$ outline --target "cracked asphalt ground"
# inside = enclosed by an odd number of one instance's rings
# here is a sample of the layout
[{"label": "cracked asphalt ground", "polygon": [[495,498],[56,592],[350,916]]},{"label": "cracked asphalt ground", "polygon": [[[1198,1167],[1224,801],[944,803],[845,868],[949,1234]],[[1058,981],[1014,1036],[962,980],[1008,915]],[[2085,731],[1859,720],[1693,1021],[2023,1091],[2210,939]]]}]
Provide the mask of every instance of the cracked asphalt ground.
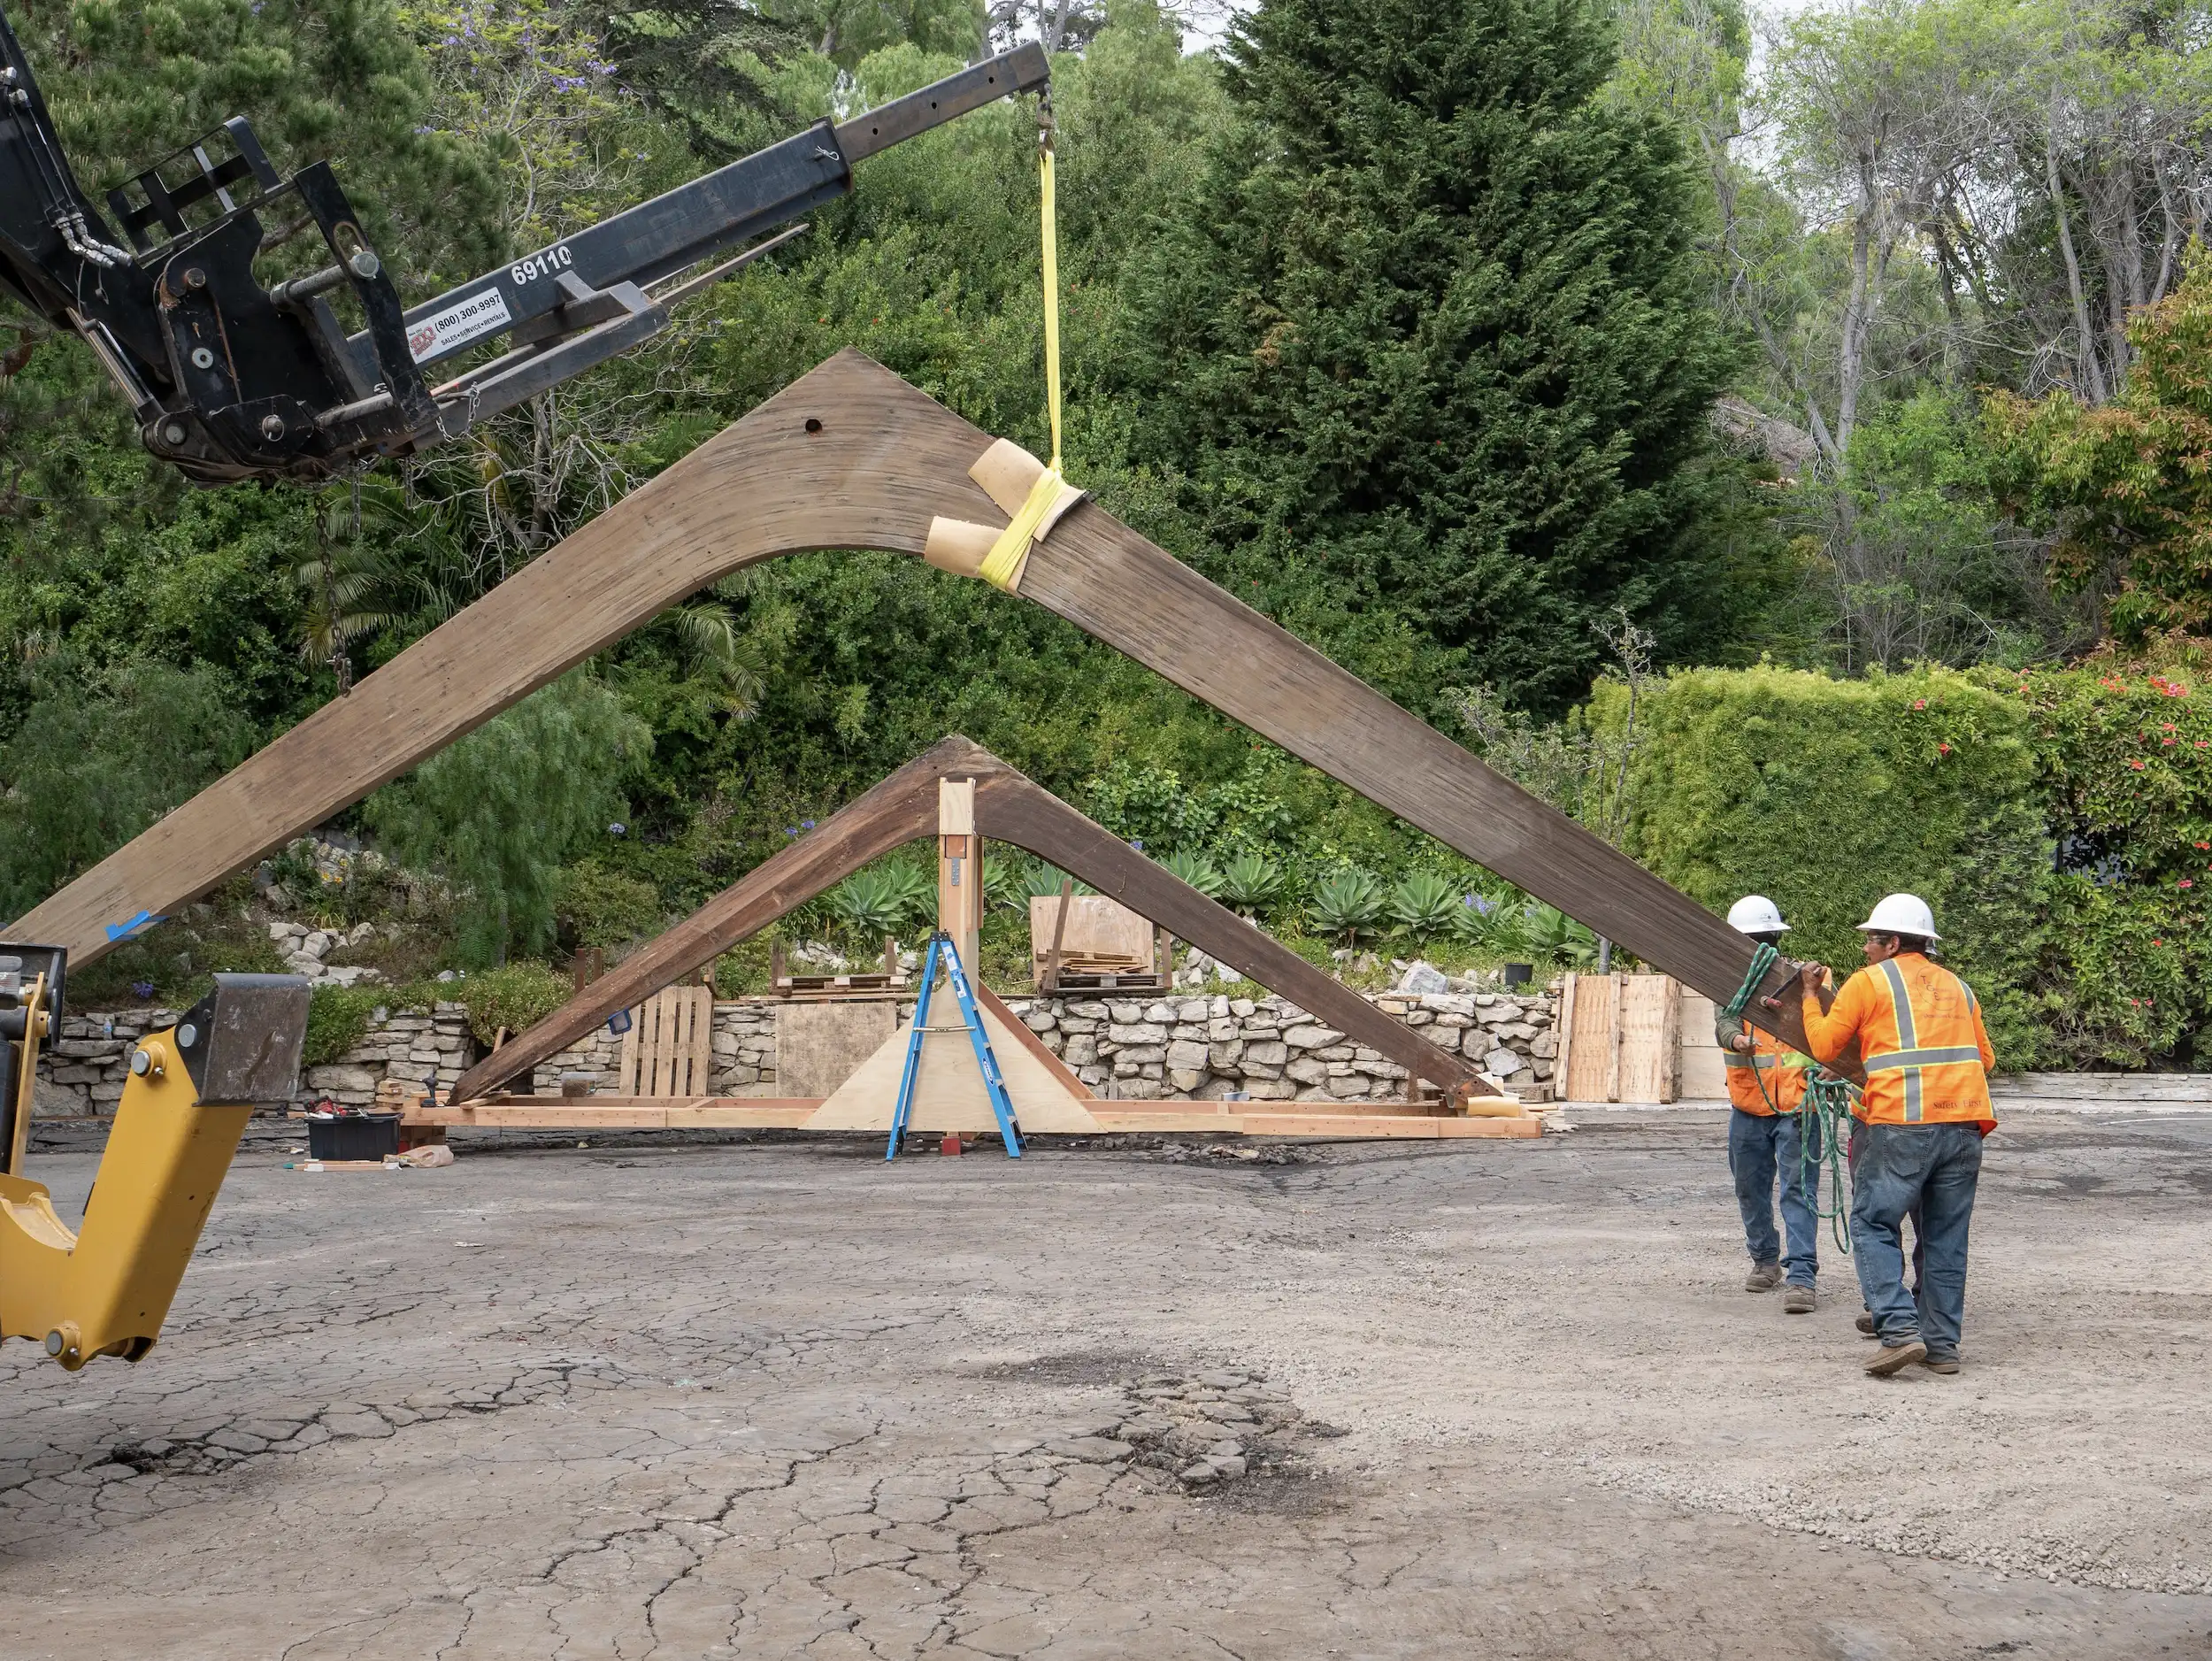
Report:
[{"label": "cracked asphalt ground", "polygon": [[[1848,1267],[1828,1261],[1823,1308],[1805,1318],[1746,1293],[1717,1114],[1617,1115],[1540,1142],[1315,1148],[1282,1165],[1097,1149],[882,1162],[869,1146],[723,1139],[716,1145],[463,1146],[452,1169],[380,1175],[285,1171],[281,1127],[257,1128],[220,1201],[162,1345],[137,1369],[104,1359],[71,1379],[21,1342],[0,1350],[0,1646],[11,1661],[84,1654],[213,1657],[2123,1657],[2212,1656],[2212,1432],[2206,1396],[2212,1119],[2014,1117],[1989,1145],[1961,1375],[1863,1380]],[[1251,1472],[1187,1491],[1145,1428],[1176,1390],[1245,1438]],[[82,1147],[35,1162],[71,1215],[94,1163]]]}]

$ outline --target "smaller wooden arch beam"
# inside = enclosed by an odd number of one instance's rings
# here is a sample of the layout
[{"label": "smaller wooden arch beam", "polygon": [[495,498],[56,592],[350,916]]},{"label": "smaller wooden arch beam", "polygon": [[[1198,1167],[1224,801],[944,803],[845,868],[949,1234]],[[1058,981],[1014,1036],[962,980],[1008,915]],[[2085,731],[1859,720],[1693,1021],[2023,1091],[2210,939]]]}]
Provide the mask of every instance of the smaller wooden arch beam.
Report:
[{"label": "smaller wooden arch beam", "polygon": [[1279,994],[1333,1027],[1451,1094],[1497,1094],[1464,1059],[1433,1044],[1142,855],[987,750],[961,736],[943,740],[832,816],[807,837],[783,850],[464,1074],[449,1092],[454,1103],[479,1099],[572,1044],[618,1011],[635,1005],[899,845],[936,832],[939,781],[950,778],[975,780],[977,833],[1037,854]]}]

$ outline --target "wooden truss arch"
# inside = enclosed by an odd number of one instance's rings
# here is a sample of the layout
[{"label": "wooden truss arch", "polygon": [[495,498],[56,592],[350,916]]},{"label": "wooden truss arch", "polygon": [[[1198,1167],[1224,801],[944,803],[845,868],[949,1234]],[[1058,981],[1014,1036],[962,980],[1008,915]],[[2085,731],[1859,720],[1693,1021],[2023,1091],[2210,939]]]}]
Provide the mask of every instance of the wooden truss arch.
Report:
[{"label": "wooden truss arch", "polygon": [[974,780],[978,834],[1038,855],[1299,1005],[1325,1023],[1444,1090],[1497,1094],[1466,1061],[1426,1040],[1141,853],[981,747],[956,734],[938,743],[769,859],[464,1074],[449,1094],[454,1103],[484,1096],[574,1043],[618,1011],[634,1006],[896,846],[936,833],[940,780]]},{"label": "wooden truss arch", "polygon": [[[13,936],[65,945],[81,960],[98,957],[140,912],[168,913],[347,806],[683,599],[735,570],[789,552],[845,549],[923,552],[933,517],[1001,525],[1007,518],[968,474],[990,439],[865,356],[848,349],[827,361],[598,517],[17,921]],[[1461,852],[1717,1001],[1732,997],[1751,963],[1752,945],[1715,916],[1087,500],[1069,511],[1027,557],[1015,589]],[[1771,1011],[1753,1000],[1751,1019],[1802,1047],[1802,1026],[1793,997]],[[1795,967],[1783,961],[1760,988],[1778,996]]]}]

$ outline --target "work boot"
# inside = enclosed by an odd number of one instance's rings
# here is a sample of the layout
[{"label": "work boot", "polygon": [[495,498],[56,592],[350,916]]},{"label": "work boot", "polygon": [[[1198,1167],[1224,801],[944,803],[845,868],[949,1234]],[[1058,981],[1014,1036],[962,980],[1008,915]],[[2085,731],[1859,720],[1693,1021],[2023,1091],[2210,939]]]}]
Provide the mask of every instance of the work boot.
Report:
[{"label": "work boot", "polygon": [[1929,1372],[1943,1375],[1955,1375],[1960,1372],[1960,1363],[1956,1354],[1943,1354],[1931,1353],[1924,1357],[1922,1364]]},{"label": "work boot", "polygon": [[1786,1288],[1783,1307],[1786,1313],[1793,1314],[1814,1312],[1816,1303],[1815,1286],[1809,1284],[1792,1282]]},{"label": "work boot", "polygon": [[1782,1269],[1778,1261],[1755,1265],[1746,1279],[1745,1287],[1746,1292],[1761,1293],[1770,1290],[1781,1281]]},{"label": "work boot", "polygon": [[1875,1321],[1870,1311],[1863,1310],[1857,1317],[1855,1323],[1857,1330],[1863,1334],[1869,1337],[1875,1337],[1877,1330]]},{"label": "work boot", "polygon": [[1911,1338],[1898,1345],[1885,1344],[1865,1365],[1864,1372],[1873,1376],[1888,1378],[1913,1363],[1924,1360],[1927,1355],[1926,1345],[1917,1338]]}]

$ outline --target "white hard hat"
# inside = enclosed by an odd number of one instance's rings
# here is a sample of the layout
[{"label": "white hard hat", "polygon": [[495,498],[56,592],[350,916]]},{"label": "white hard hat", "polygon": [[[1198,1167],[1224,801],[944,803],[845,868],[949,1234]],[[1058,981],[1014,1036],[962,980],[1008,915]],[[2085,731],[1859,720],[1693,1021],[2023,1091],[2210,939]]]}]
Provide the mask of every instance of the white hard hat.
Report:
[{"label": "white hard hat", "polygon": [[1774,902],[1763,896],[1751,895],[1743,897],[1732,905],[1727,915],[1728,925],[1746,935],[1788,932],[1789,927],[1783,919]]},{"label": "white hard hat", "polygon": [[1935,932],[1932,911],[1924,900],[1911,894],[1901,893],[1886,896],[1874,906],[1867,920],[1857,927],[1862,932],[1912,935],[1932,941],[1941,938]]}]

